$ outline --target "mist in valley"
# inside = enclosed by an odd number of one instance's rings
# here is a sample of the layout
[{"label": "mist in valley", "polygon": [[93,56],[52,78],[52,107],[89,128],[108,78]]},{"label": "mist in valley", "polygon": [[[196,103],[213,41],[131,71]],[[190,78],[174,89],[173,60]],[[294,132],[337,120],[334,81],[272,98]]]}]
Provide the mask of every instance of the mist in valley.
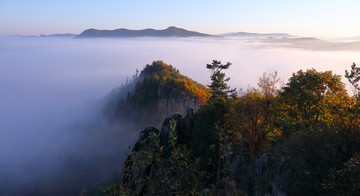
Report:
[{"label": "mist in valley", "polygon": [[[101,110],[105,95],[134,75],[136,69],[141,71],[144,66],[156,60],[161,60],[176,67],[183,74],[203,84],[209,84],[209,74],[205,65],[215,59],[233,63],[226,75],[231,78],[229,86],[246,89],[250,86],[255,87],[259,78],[263,72],[277,70],[282,81],[287,81],[293,72],[314,68],[320,71],[332,70],[336,74],[343,75],[353,62],[359,62],[359,51],[352,48],[348,50],[337,50],[333,47],[327,51],[325,46],[318,50],[313,50],[305,47],[283,47],[282,43],[276,43],[244,39],[176,38],[89,39],[22,37],[0,37],[0,191],[0,195],[53,194],[51,195],[78,194],[82,190],[119,180],[122,164],[129,145],[133,145],[139,133],[148,124],[138,125],[137,119],[125,124],[110,124],[102,115]],[[62,189],[68,186],[68,190]]]}]

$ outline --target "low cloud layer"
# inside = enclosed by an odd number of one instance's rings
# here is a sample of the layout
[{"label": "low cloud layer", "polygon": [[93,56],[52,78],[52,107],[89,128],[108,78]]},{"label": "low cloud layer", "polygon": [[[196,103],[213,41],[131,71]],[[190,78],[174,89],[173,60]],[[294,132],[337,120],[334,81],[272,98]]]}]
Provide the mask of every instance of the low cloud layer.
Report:
[{"label": "low cloud layer", "polygon": [[[150,38],[132,39],[90,39],[2,37],[0,41],[0,171],[0,190],[7,189],[10,194],[13,188],[21,192],[22,188],[50,184],[53,179],[67,179],[60,174],[67,168],[67,163],[80,164],[74,168],[81,168],[83,162],[99,165],[99,176],[91,176],[102,179],[107,173],[108,162],[121,163],[128,145],[134,142],[140,129],[131,126],[109,127],[100,121],[98,107],[101,103],[100,99],[113,88],[118,86],[139,69],[155,60],[161,60],[176,67],[182,73],[204,84],[209,84],[209,73],[205,67],[215,59],[233,63],[227,72],[232,87],[245,88],[249,85],[256,86],[257,81],[264,71],[277,70],[281,78],[286,81],[293,72],[303,69],[315,68],[320,71],[332,70],[337,74],[343,75],[345,69],[349,69],[352,62],[360,62],[359,55],[355,52],[340,50],[323,50],[319,51],[291,48],[282,48],[273,43],[250,42],[246,40],[216,39],[154,39]],[[107,159],[106,164],[100,161]]]}]

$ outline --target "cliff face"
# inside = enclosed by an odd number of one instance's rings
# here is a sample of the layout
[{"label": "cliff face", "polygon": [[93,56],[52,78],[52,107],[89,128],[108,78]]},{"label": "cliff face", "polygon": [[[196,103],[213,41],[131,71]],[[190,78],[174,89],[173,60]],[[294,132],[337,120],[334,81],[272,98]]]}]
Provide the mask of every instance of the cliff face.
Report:
[{"label": "cliff face", "polygon": [[[201,103],[202,102],[198,99],[190,96],[186,93],[177,89],[173,89],[169,91],[169,87],[165,84],[161,83],[154,86],[155,87],[150,87],[153,85],[142,84],[142,87],[136,90],[126,98],[116,99],[109,101],[107,108],[106,107],[108,117],[116,121],[125,121],[129,122],[134,120],[139,123],[144,123],[150,126],[161,126],[161,122],[167,117],[175,113],[178,114],[185,115],[188,107],[192,108],[196,111]],[[147,89],[144,91],[141,89]]]},{"label": "cliff face", "polygon": [[286,184],[286,179],[287,171],[282,168],[286,160],[285,157],[276,154],[270,153],[264,153],[260,155],[254,159],[250,160],[246,160],[241,152],[234,149],[234,151],[231,159],[231,163],[229,169],[229,173],[231,177],[235,180],[238,187],[249,195],[253,195],[260,196],[264,195],[269,196],[286,196],[285,188]]},{"label": "cliff face", "polygon": [[188,107],[192,108],[196,111],[199,107],[200,103],[200,101],[195,98],[190,98],[186,93],[177,91],[173,91],[167,96],[164,95],[163,88],[159,85],[157,92],[159,98],[156,103],[157,107],[156,106],[156,111],[154,111],[154,115],[155,115],[159,118],[164,119],[169,116],[175,113],[178,114],[185,115]]},{"label": "cliff face", "polygon": [[[160,130],[153,127],[149,127],[140,132],[139,137],[125,163],[123,169],[123,176],[122,185],[125,192],[131,192],[135,195],[147,195],[168,194],[174,190],[174,187],[168,186],[165,185],[162,190],[153,190],[154,183],[151,179],[158,179],[164,181],[164,184],[168,183],[167,181],[174,177],[178,180],[181,179],[177,176],[173,176],[170,167],[180,168],[172,165],[182,161],[180,157],[172,162],[170,157],[174,156],[174,153],[170,151],[178,148],[178,146],[185,144],[189,139],[194,120],[194,115],[193,110],[189,107],[187,107],[185,117],[179,114],[172,115],[165,119]],[[175,121],[175,131],[172,126]],[[185,152],[180,156],[186,156]],[[163,173],[171,172],[167,175]],[[182,151],[176,151],[181,154]],[[184,177],[188,177],[186,173]],[[177,139],[173,140],[174,136]],[[167,179],[163,179],[164,176]],[[161,159],[164,161],[159,161]]]}]

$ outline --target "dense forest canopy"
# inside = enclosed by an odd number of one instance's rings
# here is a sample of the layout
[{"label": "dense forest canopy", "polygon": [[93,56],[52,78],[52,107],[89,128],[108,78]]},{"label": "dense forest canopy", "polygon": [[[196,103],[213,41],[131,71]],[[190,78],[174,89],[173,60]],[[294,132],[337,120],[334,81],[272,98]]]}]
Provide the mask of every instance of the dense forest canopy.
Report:
[{"label": "dense forest canopy", "polygon": [[[155,80],[183,90],[202,101],[200,108],[193,116],[189,114],[183,119],[179,116],[168,117],[160,131],[156,129],[145,129],[134,150],[130,154],[124,168],[125,181],[106,190],[107,194],[144,195],[200,195],[204,194],[219,195],[276,195],[280,194],[291,195],[360,195],[359,153],[360,149],[360,103],[358,98],[349,96],[339,75],[335,75],[330,71],[321,72],[311,69],[294,73],[287,83],[280,87],[277,72],[265,73],[259,79],[258,88],[251,88],[241,94],[237,94],[228,86],[224,71],[230,68],[231,63],[223,64],[215,60],[207,66],[211,74],[211,82],[208,89],[179,74],[178,70],[159,61],[145,67],[140,76],[146,77],[150,75]],[[358,79],[356,66],[351,66],[354,71],[345,75],[356,88]],[[169,137],[163,138],[164,130],[168,131]]]}]

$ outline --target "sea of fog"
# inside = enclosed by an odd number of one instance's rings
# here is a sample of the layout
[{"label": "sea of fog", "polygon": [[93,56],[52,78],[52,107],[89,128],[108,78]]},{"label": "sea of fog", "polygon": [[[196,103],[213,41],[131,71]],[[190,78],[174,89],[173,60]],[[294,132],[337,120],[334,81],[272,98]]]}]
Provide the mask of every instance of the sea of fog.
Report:
[{"label": "sea of fog", "polygon": [[[280,78],[286,82],[293,72],[314,68],[320,71],[332,70],[336,74],[344,75],[344,71],[354,62],[360,63],[359,51],[350,51],[293,49],[288,47],[283,47],[279,44],[263,43],[250,40],[214,39],[197,39],[193,38],[175,39],[136,38],[130,39],[82,39],[60,38],[18,37],[0,37],[0,196],[2,190],[8,190],[5,194],[14,193],[12,189],[28,189],[46,181],[51,181],[53,177],[61,174],[68,161],[70,156],[85,160],[102,159],[96,155],[108,153],[110,157],[116,153],[119,158],[114,160],[120,169],[127,146],[134,143],[140,130],[106,132],[106,130],[95,138],[86,138],[86,132],[94,131],[99,114],[98,108],[101,103],[101,99],[113,88],[119,85],[134,74],[136,69],[140,70],[146,65],[155,60],[161,60],[176,67],[183,74],[203,84],[209,84],[209,73],[206,69],[206,64],[215,59],[225,62],[231,62],[232,66],[226,72],[231,79],[230,86],[245,89],[251,86],[256,86],[259,77],[266,71],[278,71]],[[105,168],[100,175],[107,175]],[[78,161],[80,168],[83,161]],[[112,142],[107,141],[110,136]]]}]

